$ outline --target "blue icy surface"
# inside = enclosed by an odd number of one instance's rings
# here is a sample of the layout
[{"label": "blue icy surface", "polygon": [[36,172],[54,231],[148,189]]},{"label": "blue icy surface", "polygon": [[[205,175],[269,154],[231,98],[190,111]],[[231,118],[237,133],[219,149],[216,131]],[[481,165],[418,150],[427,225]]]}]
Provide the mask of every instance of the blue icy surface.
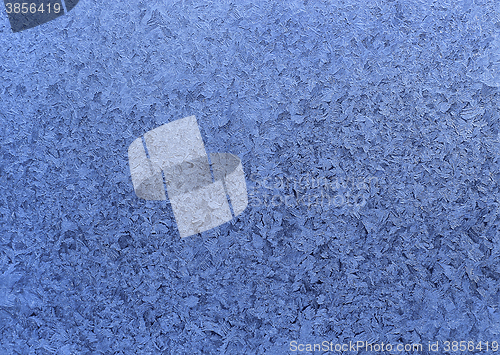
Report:
[{"label": "blue icy surface", "polygon": [[[291,354],[290,341],[301,343],[364,341],[397,344],[460,340],[490,342],[500,339],[500,145],[499,141],[500,75],[500,7],[493,1],[234,1],[81,1],[69,14],[34,28],[13,34],[5,13],[0,22],[0,354]],[[142,201],[134,195],[126,153],[132,141],[154,127],[195,114],[208,152],[229,152],[240,156],[247,178],[251,205],[234,221],[197,236],[180,239],[170,205],[164,201]],[[314,181],[330,181],[328,189]],[[323,193],[329,203],[316,200]]]}]

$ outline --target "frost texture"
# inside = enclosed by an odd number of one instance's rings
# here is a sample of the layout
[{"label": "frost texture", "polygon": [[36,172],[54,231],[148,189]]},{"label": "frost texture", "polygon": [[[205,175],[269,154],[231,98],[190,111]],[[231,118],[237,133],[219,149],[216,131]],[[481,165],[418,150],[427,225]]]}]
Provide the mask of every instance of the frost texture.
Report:
[{"label": "frost texture", "polygon": [[[0,354],[287,354],[290,341],[363,341],[401,343],[454,340],[494,341],[499,339],[500,263],[500,193],[498,55],[499,8],[494,1],[428,2],[415,1],[341,2],[264,2],[138,1],[101,3],[83,0],[65,16],[28,30],[12,34],[7,17],[0,25],[0,263]],[[207,152],[229,152],[241,158],[249,188],[260,194],[271,189],[259,177],[300,178],[306,176],[344,182],[336,188],[346,196],[362,192],[367,203],[356,209],[349,206],[265,205],[250,207],[230,222],[191,238],[180,239],[171,207],[166,201],[144,201],[135,196],[128,166],[127,149],[136,138],[160,125],[195,114]],[[301,192],[291,188],[283,192],[301,200]],[[373,181],[372,186],[356,186],[362,181]]]}]

